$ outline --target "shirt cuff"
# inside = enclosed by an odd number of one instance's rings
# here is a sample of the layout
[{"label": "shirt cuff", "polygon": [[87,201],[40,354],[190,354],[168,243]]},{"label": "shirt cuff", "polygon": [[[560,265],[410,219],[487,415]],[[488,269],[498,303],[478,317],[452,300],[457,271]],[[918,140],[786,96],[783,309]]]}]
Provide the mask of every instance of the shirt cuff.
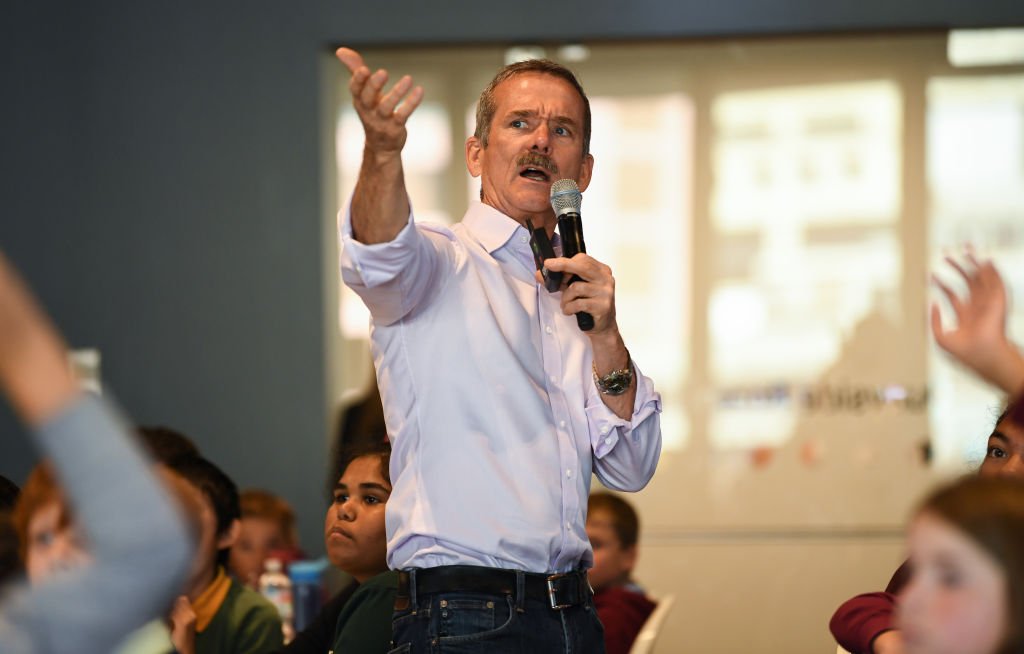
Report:
[{"label": "shirt cuff", "polygon": [[339,227],[341,246],[340,262],[342,275],[346,282],[360,284],[368,288],[372,288],[393,280],[408,264],[408,252],[415,247],[416,240],[415,221],[411,210],[406,224],[394,239],[388,242],[375,244],[366,244],[354,239],[351,221],[351,207],[345,209]]},{"label": "shirt cuff", "polygon": [[592,448],[596,458],[600,459],[609,454],[621,439],[632,436],[635,442],[641,435],[637,430],[650,416],[661,413],[661,397],[655,390],[651,379],[643,375],[634,362],[634,377],[637,389],[632,416],[627,420],[616,415],[603,401],[600,394],[592,380],[587,383],[588,403],[586,410],[590,431]]}]

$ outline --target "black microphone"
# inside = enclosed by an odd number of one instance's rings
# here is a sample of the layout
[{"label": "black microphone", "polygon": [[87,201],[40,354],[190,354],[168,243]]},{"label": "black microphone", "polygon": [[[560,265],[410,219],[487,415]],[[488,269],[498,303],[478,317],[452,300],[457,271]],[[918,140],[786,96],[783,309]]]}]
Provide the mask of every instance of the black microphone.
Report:
[{"label": "black microphone", "polygon": [[[586,252],[580,212],[582,201],[582,195],[576,182],[571,179],[562,179],[553,183],[550,192],[550,201],[557,218],[557,225],[562,244],[562,257],[571,258],[577,254]],[[583,331],[588,331],[594,328],[593,316],[585,312],[576,312],[577,325]],[[574,274],[567,283],[571,284],[581,279],[578,275]]]}]

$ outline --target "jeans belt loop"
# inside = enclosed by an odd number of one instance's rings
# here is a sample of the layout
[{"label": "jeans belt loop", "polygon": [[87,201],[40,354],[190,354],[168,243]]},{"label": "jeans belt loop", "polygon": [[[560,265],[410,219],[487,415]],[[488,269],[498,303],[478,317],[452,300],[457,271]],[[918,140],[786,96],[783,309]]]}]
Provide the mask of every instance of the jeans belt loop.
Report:
[{"label": "jeans belt loop", "polygon": [[413,610],[418,610],[417,583],[417,569],[415,568],[408,569],[409,577],[409,587],[410,603]]},{"label": "jeans belt loop", "polygon": [[525,606],[527,594],[526,591],[526,573],[520,570],[516,570],[516,579],[515,600],[517,612],[522,613],[525,611]]}]

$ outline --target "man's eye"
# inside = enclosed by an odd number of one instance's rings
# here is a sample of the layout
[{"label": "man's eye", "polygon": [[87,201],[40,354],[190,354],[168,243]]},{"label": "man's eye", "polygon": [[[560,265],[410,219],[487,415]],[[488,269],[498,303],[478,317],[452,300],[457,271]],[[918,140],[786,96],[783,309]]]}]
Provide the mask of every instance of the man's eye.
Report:
[{"label": "man's eye", "polygon": [[367,504],[376,504],[380,503],[381,500],[379,498],[372,496],[368,496],[364,499]]},{"label": "man's eye", "polygon": [[348,500],[348,495],[339,493],[334,495],[334,502],[337,503],[343,503]]},{"label": "man's eye", "polygon": [[569,130],[564,127],[560,126],[555,128],[555,133],[562,136],[569,136],[570,134]]},{"label": "man's eye", "polygon": [[526,122],[521,119],[517,119],[512,121],[510,125],[515,128],[521,128],[526,126]]}]

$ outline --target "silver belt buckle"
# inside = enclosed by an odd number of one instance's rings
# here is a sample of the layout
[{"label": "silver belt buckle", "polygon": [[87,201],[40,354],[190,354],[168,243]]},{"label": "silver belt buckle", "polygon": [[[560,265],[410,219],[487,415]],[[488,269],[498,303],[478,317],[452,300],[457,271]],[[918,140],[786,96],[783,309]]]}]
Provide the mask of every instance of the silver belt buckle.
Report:
[{"label": "silver belt buckle", "polygon": [[554,610],[561,610],[573,606],[573,604],[559,604],[557,598],[558,590],[555,584],[560,580],[568,576],[567,574],[555,574],[547,577],[546,582],[549,598],[550,607]]}]

